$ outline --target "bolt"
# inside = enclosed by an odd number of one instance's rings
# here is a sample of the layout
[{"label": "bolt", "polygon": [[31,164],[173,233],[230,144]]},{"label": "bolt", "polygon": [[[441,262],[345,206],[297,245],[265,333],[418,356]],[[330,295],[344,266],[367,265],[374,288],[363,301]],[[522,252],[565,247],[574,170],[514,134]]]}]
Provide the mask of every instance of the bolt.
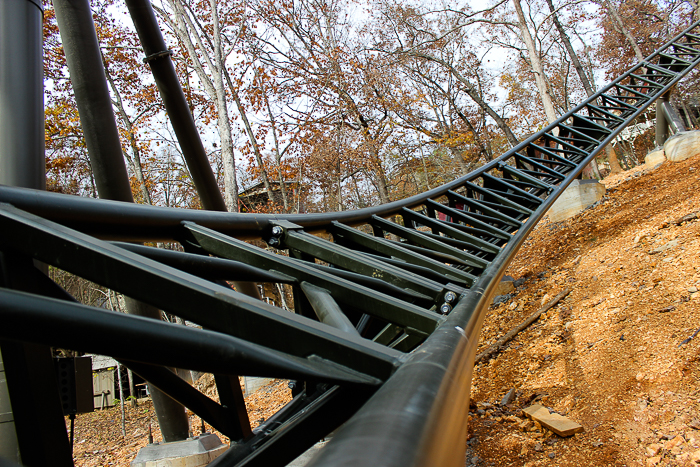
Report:
[{"label": "bolt", "polygon": [[283,232],[283,228],[279,226],[273,226],[272,229],[272,235],[276,237],[277,237],[281,236]]},{"label": "bolt", "polygon": [[447,293],[446,291],[444,298],[446,302],[450,304],[454,302],[457,298],[457,294],[456,293],[452,291],[448,291]]},{"label": "bolt", "polygon": [[440,306],[439,310],[441,314],[446,315],[452,310],[452,306],[450,304],[446,303],[445,303]]},{"label": "bolt", "polygon": [[268,244],[271,246],[276,247],[280,245],[280,241],[279,238],[275,237],[273,237],[268,240]]}]

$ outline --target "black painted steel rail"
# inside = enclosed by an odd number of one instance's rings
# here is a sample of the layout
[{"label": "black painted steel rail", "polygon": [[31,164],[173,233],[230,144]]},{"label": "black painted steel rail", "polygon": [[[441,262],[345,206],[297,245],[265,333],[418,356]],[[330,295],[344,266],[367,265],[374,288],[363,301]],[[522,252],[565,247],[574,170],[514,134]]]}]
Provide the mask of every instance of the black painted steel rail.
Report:
[{"label": "black painted steel rail", "polygon": [[[468,175],[420,195],[372,208],[338,213],[303,215],[256,215],[170,209],[83,198],[0,186],[0,239],[6,287],[0,288],[0,338],[113,356],[190,409],[232,440],[232,447],[211,465],[284,465],[342,425],[312,463],[316,466],[356,466],[463,465],[473,358],[484,314],[497,282],[527,236],[556,199],[605,145],[700,62],[700,36],[697,23],[579,106],[510,151]],[[203,326],[196,329],[85,306],[35,269],[30,260],[41,261]],[[241,375],[283,378],[297,382],[293,401],[253,431],[231,379]],[[293,289],[294,313],[234,291],[225,281],[287,284]],[[162,367],[187,368],[216,374],[222,403],[212,401]],[[161,250],[120,242],[180,242],[186,253]],[[34,432],[18,429],[19,438],[34,438]],[[265,240],[267,249],[243,240]]]}]

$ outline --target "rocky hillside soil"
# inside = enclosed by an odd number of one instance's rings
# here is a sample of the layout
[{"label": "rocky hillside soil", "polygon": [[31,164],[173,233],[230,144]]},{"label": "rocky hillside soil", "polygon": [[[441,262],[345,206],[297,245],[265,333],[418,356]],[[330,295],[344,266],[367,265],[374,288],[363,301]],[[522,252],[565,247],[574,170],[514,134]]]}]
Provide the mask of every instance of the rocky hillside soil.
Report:
[{"label": "rocky hillside soil", "polygon": [[[700,265],[700,157],[677,163],[666,163],[653,170],[641,167],[606,178],[607,194],[600,203],[566,222],[539,224],[506,273],[520,281],[513,294],[491,308],[481,336],[480,353],[567,287],[572,291],[563,300],[522,331],[500,351],[476,365],[472,390],[472,406],[466,465],[491,466],[683,466],[700,464],[700,333]],[[75,457],[77,466],[127,465],[146,442],[150,425],[156,442],[161,439],[152,405],[148,402],[127,410],[126,438],[122,438],[119,407],[79,416],[76,425]],[[245,398],[254,427],[291,398],[285,381],[276,381]],[[527,419],[521,410],[537,403],[582,425],[584,431],[564,439]],[[198,388],[215,398],[211,381],[201,380]],[[201,431],[201,419],[191,415],[190,425],[195,436]],[[502,406],[502,398],[513,388],[514,399]]]},{"label": "rocky hillside soil", "polygon": [[[683,466],[700,464],[700,333],[700,231],[700,157],[677,163],[666,163],[652,170],[642,167],[606,178],[607,194],[599,204],[564,222],[539,224],[507,272],[521,284],[507,301],[491,307],[482,332],[479,353],[567,287],[572,289],[568,296],[520,333],[498,353],[475,367],[467,465],[500,466]],[[582,425],[585,431],[563,439],[524,417],[522,409],[537,403]],[[503,406],[501,401],[512,388],[516,399]]]}]

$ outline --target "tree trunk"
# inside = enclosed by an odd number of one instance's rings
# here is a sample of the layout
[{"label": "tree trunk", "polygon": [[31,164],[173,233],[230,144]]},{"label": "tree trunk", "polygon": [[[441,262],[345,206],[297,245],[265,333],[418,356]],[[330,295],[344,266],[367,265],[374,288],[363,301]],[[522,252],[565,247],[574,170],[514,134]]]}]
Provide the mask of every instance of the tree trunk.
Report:
[{"label": "tree trunk", "polygon": [[530,33],[521,5],[520,0],[511,0],[515,8],[518,20],[518,25],[521,31],[522,39],[526,46],[531,67],[534,74],[535,82],[542,101],[546,117],[549,123],[556,121],[557,117],[551,97],[549,93],[542,63],[534,41]]},{"label": "tree trunk", "polygon": [[463,152],[455,148],[448,148],[459,168],[460,169],[461,175],[465,175],[469,173],[469,165],[465,161],[463,156]]},{"label": "tree trunk", "polygon": [[610,0],[604,0],[604,4],[608,12],[613,19],[614,23],[627,40],[634,52],[638,62],[644,61],[644,56],[636,41],[630,32],[625,26],[617,10],[614,6]]},{"label": "tree trunk", "polygon": [[[215,103],[217,114],[217,125],[220,139],[222,159],[224,170],[224,198],[227,208],[231,212],[238,212],[238,190],[233,149],[232,133],[226,100],[226,93],[223,82],[223,73],[224,59],[222,55],[221,36],[216,0],[210,0],[211,15],[214,28],[213,35],[214,59],[207,54],[201,37],[197,34],[196,29],[191,19],[185,10],[181,0],[168,0],[175,17],[175,21],[164,12],[160,12],[163,20],[170,25],[174,33],[186,48],[196,72],[207,94]],[[211,77],[205,73],[202,60],[206,63],[210,71]],[[190,34],[190,29],[198,46],[196,50]]]},{"label": "tree trunk", "polygon": [[229,75],[224,65],[223,71],[233,98],[244,125],[245,130],[252,147],[254,155],[258,164],[261,173],[261,177],[268,196],[269,201],[274,202],[273,193],[267,172],[265,168],[260,149],[258,143],[246,114],[245,110],[239,97],[237,91],[234,87]]},{"label": "tree trunk", "polygon": [[589,97],[594,94],[593,88],[578,58],[571,44],[570,40],[557,15],[552,0],[546,0],[552,16],[552,19],[559,33],[559,35],[575,68],[585,90]]},{"label": "tree trunk", "polygon": [[221,34],[216,0],[210,0],[211,15],[214,28],[213,36],[214,44],[214,56],[215,64],[211,71],[214,86],[216,91],[218,122],[221,144],[221,151],[224,164],[225,196],[225,200],[227,207],[230,212],[238,212],[238,189],[235,168],[235,160],[233,150],[232,131],[229,117],[223,80],[223,69],[225,66],[224,60],[222,55]]},{"label": "tree trunk", "polygon": [[133,376],[133,372],[129,369],[127,367],[127,372],[129,383],[129,387],[130,401],[132,408],[133,408],[137,407],[138,403],[137,398],[137,394],[135,388]]},{"label": "tree trunk", "polygon": [[125,127],[129,138],[129,142],[132,153],[132,158],[129,157],[126,151],[122,150],[128,161],[133,171],[139,186],[144,203],[151,205],[153,204],[150,194],[145,182],[145,178],[143,174],[140,151],[135,136],[132,122],[127,114],[122,101],[121,95],[110,73],[109,68],[103,57],[103,63],[107,80],[114,95],[113,107],[116,107],[117,113]]},{"label": "tree trunk", "polygon": [[606,148],[606,152],[611,169],[611,173],[619,173],[623,171],[622,167],[620,165],[615,151],[612,144],[609,144]]},{"label": "tree trunk", "polygon": [[380,203],[384,204],[389,202],[389,197],[387,185],[386,175],[381,165],[381,161],[378,149],[377,149],[375,140],[370,133],[368,128],[362,124],[361,128],[361,132],[369,150],[371,157],[370,164],[372,168],[372,172],[374,173],[375,185],[380,199]]},{"label": "tree trunk", "polygon": [[269,101],[265,94],[265,101],[272,130],[272,134],[274,143],[275,157],[278,173],[278,177],[280,185],[280,192],[285,212],[289,212],[289,203],[286,191],[286,181],[284,178],[281,161],[282,157],[280,150],[277,134],[277,130],[274,117],[270,106]]}]

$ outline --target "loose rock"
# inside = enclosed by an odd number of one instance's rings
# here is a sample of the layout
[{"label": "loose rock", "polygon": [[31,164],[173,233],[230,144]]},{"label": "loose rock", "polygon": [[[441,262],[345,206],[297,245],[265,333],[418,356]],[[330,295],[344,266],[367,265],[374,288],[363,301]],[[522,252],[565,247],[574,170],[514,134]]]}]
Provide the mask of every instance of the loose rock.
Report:
[{"label": "loose rock", "polygon": [[654,255],[665,251],[675,247],[679,245],[680,242],[677,240],[672,240],[665,244],[650,251],[649,253],[650,255]]},{"label": "loose rock", "polygon": [[583,426],[567,418],[556,413],[550,413],[548,409],[541,405],[535,404],[523,410],[524,413],[530,418],[560,436],[567,437],[579,432],[584,431]]},{"label": "loose rock", "polygon": [[515,388],[513,388],[505,394],[500,403],[501,406],[504,406],[512,402],[515,397]]}]

